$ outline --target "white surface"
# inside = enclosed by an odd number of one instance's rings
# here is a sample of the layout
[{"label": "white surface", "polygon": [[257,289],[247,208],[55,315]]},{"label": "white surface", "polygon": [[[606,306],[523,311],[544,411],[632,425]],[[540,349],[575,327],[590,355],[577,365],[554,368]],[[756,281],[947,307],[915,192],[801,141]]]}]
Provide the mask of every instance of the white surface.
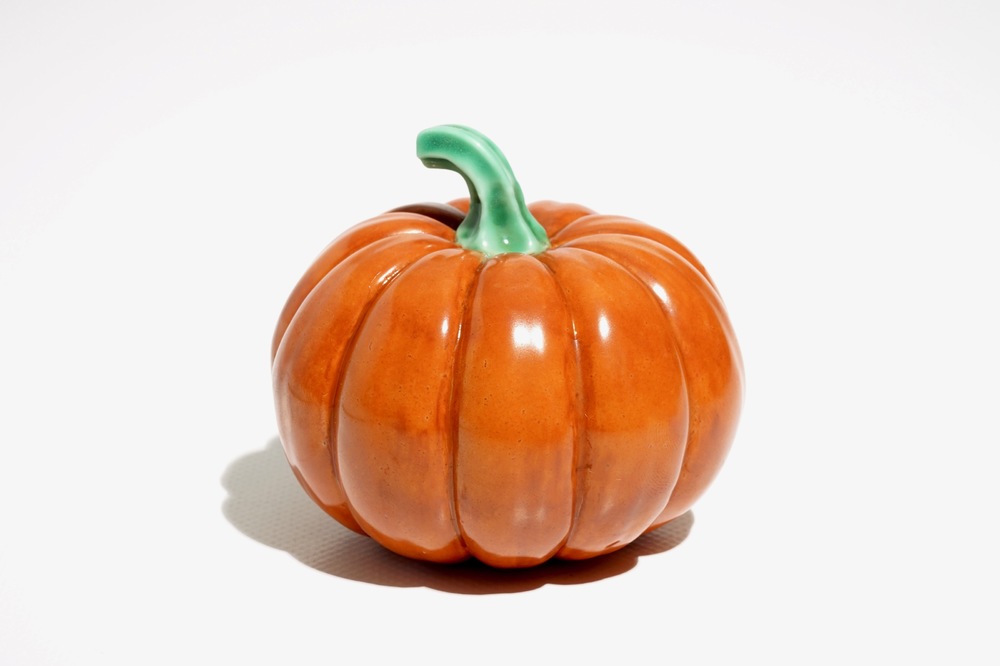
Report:
[{"label": "white surface", "polygon": [[[5,3],[0,10],[0,426],[0,664],[378,663],[609,663],[633,657],[675,663],[998,663],[997,424],[997,227],[1000,222],[1000,6],[990,2],[512,2],[488,12],[477,3],[326,2]],[[744,416],[728,465],[695,510],[688,538],[660,534],[604,562],[511,574],[410,565],[329,522],[299,492],[277,449],[267,355],[273,326],[287,293],[314,255],[346,226],[400,204],[462,196],[459,177],[423,168],[412,153],[417,131],[444,122],[468,123],[490,135],[505,150],[529,199],[562,199],[656,223],[685,241],[707,265],[725,297],[744,351],[748,385]]]}]

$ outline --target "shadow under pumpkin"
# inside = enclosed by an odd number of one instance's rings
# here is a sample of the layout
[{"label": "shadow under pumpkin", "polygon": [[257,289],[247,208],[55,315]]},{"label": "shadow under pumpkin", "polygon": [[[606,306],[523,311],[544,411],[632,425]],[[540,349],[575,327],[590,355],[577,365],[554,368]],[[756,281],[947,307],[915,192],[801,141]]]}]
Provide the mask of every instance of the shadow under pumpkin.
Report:
[{"label": "shadow under pumpkin", "polygon": [[473,560],[453,565],[443,565],[411,560],[392,553],[371,539],[348,530],[331,518],[308,497],[295,478],[276,436],[263,449],[242,456],[229,465],[222,476],[222,484],[229,494],[221,507],[226,519],[242,533],[267,546],[286,551],[307,566],[339,578],[392,587],[425,587],[458,594],[484,594],[528,591],[548,584],[569,585],[591,582],[622,574],[634,568],[641,556],[665,553],[683,542],[690,532],[694,519],[691,510],[658,529],[642,536],[621,550],[584,561],[551,560],[538,566],[522,569],[496,569]]}]

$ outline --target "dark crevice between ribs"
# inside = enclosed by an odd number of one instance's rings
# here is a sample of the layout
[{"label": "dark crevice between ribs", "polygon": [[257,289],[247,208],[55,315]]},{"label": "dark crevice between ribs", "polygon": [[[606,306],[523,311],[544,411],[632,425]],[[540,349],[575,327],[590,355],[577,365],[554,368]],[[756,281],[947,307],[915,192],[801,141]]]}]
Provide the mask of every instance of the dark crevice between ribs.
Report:
[{"label": "dark crevice between ribs", "polygon": [[412,213],[426,216],[436,220],[446,225],[455,231],[464,219],[466,215],[463,211],[447,204],[428,202],[405,205],[393,209],[388,212],[399,212]]}]

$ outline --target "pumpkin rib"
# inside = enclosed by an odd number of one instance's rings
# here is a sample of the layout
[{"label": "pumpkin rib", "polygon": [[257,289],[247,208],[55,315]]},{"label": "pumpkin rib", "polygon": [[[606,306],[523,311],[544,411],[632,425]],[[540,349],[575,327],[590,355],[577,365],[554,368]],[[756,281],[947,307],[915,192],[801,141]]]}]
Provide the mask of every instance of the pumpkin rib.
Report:
[{"label": "pumpkin rib", "polygon": [[685,411],[687,415],[687,424],[680,464],[673,486],[667,496],[664,507],[669,503],[682,471],[686,464],[686,457],[690,433],[691,409],[691,386],[688,380],[687,369],[684,359],[680,352],[676,325],[671,315],[664,307],[654,290],[624,264],[616,259],[598,251],[577,245],[565,245],[561,247],[571,247],[603,257],[618,266],[646,291],[657,304],[662,312],[668,328],[671,334],[671,339],[674,355],[680,371],[680,376],[683,383],[683,393],[685,397]]},{"label": "pumpkin rib", "polygon": [[[308,300],[313,293],[333,271],[358,254],[363,250],[368,251],[375,245],[391,239],[395,239],[407,233],[415,237],[409,240],[419,240],[418,236],[423,236],[425,241],[449,241],[449,239],[420,230],[414,231],[399,230],[377,238],[371,242],[361,246],[350,252],[330,266],[315,282],[309,290],[302,294],[301,300],[290,314],[279,338],[276,330],[274,338],[272,356],[272,371],[281,346],[284,342],[288,331]],[[282,314],[291,309],[286,302],[285,309]],[[334,244],[330,244],[323,254],[330,250]],[[302,279],[299,284],[304,284],[306,279]]]},{"label": "pumpkin rib", "polygon": [[[736,420],[735,415],[732,419],[729,435],[715,441],[714,446],[706,447],[715,450],[723,450],[714,466],[702,460],[695,464],[694,459],[702,454],[703,442],[697,440],[693,449],[686,453],[681,477],[671,502],[680,501],[684,504],[679,512],[674,508],[670,519],[680,516],[706,491],[712,480],[719,471],[734,438]],[[715,285],[696,272],[685,278],[699,286],[703,294],[703,301],[707,302],[722,335],[726,342],[725,346],[733,369],[737,376],[734,383],[740,388],[734,404],[726,404],[737,415],[741,407],[744,378],[741,352],[725,307]],[[709,476],[696,483],[692,479],[692,469],[709,470]],[[696,491],[689,490],[690,484],[695,484]],[[672,510],[669,503],[665,511]],[[642,243],[639,238],[632,241]]]},{"label": "pumpkin rib", "polygon": [[[687,454],[691,436],[692,385],[688,378],[688,366],[683,356],[680,352],[678,329],[673,315],[665,305],[655,290],[628,265],[615,256],[611,256],[590,248],[584,247],[571,241],[563,247],[572,247],[599,255],[615,263],[630,275],[648,291],[663,313],[674,341],[673,348],[678,364],[686,398],[686,406],[688,426],[688,431],[683,442],[683,451],[681,455],[681,464],[677,471],[677,476],[664,504],[663,509],[668,506],[680,479],[683,471],[687,464]],[[665,523],[657,523],[656,519],[643,533],[656,529]],[[573,240],[586,241],[587,237]],[[600,239],[595,241],[600,244]]]},{"label": "pumpkin rib", "polygon": [[[646,353],[645,334],[638,330],[652,313],[656,320],[648,330],[670,345],[670,328],[644,288],[636,284],[635,277],[601,254],[563,246],[546,255],[566,289],[572,311],[576,314],[581,355],[588,454],[585,478],[587,489],[574,532],[559,555],[565,559],[583,559],[624,547],[650,525],[667,503],[683,459],[676,444],[687,435],[687,397],[678,381],[680,369],[675,356]],[[629,384],[607,385],[605,372],[615,373],[622,382],[630,381],[624,372],[654,372],[635,376],[645,390],[633,394]],[[638,318],[636,311],[623,305],[620,294],[649,303],[645,318]],[[603,320],[605,313],[610,319],[609,333],[600,332],[599,314]],[[608,344],[609,334],[618,341]]]},{"label": "pumpkin rib", "polygon": [[[622,235],[648,239],[669,250],[686,262],[697,272],[701,274],[720,298],[718,289],[705,268],[690,249],[671,235],[661,230],[634,219],[615,215],[594,214],[578,218],[569,223],[550,238],[553,248],[563,246],[575,240],[602,235]],[[608,224],[610,228],[576,229],[587,224]],[[566,239],[561,237],[574,232],[583,232]]]},{"label": "pumpkin rib", "polygon": [[330,415],[327,410],[334,388],[333,382],[344,357],[347,339],[338,333],[359,319],[372,287],[400,267],[435,249],[451,246],[446,240],[423,235],[423,240],[415,243],[408,237],[395,237],[380,239],[369,245],[367,252],[358,254],[326,275],[310,294],[291,322],[272,369],[272,377],[276,387],[284,386],[286,390],[276,392],[276,407],[283,444],[290,462],[295,467],[299,467],[316,495],[325,498],[321,505],[326,511],[352,529],[361,532],[347,508],[344,490],[333,469],[330,451]]},{"label": "pumpkin rib", "polygon": [[[273,364],[277,351],[293,319],[309,295],[330,272],[359,252],[366,249],[379,240],[405,234],[421,234],[454,242],[454,232],[437,220],[428,216],[417,213],[403,213],[391,211],[370,219],[343,233],[325,247],[314,259],[310,266],[294,287],[280,314],[277,326],[272,339],[271,360]],[[363,237],[370,234],[374,240],[360,244],[334,260],[328,265],[324,265],[331,255],[336,256],[340,245],[356,237]],[[424,229],[402,226],[403,222],[414,222],[423,223],[428,221],[445,227],[441,235],[432,233],[433,227]],[[385,234],[375,234],[382,226],[391,227]]]},{"label": "pumpkin rib", "polygon": [[582,485],[580,470],[585,469],[587,464],[587,448],[585,440],[586,429],[583,402],[583,394],[584,390],[582,374],[581,357],[575,317],[565,292],[553,268],[546,261],[544,255],[532,255],[550,274],[570,319],[573,344],[575,374],[574,378],[575,392],[574,409],[577,415],[574,423],[573,450],[572,456],[574,461],[572,473],[573,503],[573,513],[567,533],[555,551],[556,556],[563,550],[574,532],[582,509],[585,489]]},{"label": "pumpkin rib", "polygon": [[449,400],[449,413],[451,424],[448,434],[449,440],[448,445],[450,458],[451,472],[450,496],[449,501],[452,519],[460,546],[468,557],[472,555],[462,526],[459,507],[458,472],[459,410],[462,393],[461,378],[465,371],[469,329],[472,312],[472,303],[481,273],[488,262],[484,259],[479,265],[470,283],[462,304],[460,319],[455,346],[455,360],[451,374],[451,390]]},{"label": "pumpkin rib", "polygon": [[[357,340],[372,309],[387,288],[410,268],[426,257],[453,248],[448,247],[432,249],[403,266],[380,284],[361,309],[361,313],[352,330],[343,355],[343,360],[332,377],[334,389],[329,408],[328,436],[330,443],[328,449],[334,481],[342,486],[339,464],[339,446],[337,429],[339,425],[339,413],[343,390],[343,380],[353,355]],[[344,490],[345,505],[353,519],[360,525],[359,515],[355,510],[348,493]]]},{"label": "pumpkin rib", "polygon": [[582,217],[597,214],[597,212],[579,204],[558,202],[550,200],[539,200],[528,205],[529,211],[544,228],[550,239],[561,231],[564,227]]},{"label": "pumpkin rib", "polygon": [[[697,421],[691,424],[681,472],[670,501],[655,524],[662,525],[687,511],[706,489],[718,471],[732,440],[732,433],[714,438],[708,437],[699,429],[706,414],[713,414],[712,410],[701,413],[707,401],[701,398],[690,404],[701,407],[692,410],[692,415],[697,417]],[[700,295],[696,301],[705,304],[720,337],[715,343],[725,350],[736,376],[725,382],[734,381],[741,387],[743,383],[742,361],[738,344],[720,297],[699,272],[692,270],[689,263],[678,260],[678,255],[654,240],[624,234],[613,247],[616,252],[625,252],[627,247],[642,253],[657,261],[677,262],[669,268]],[[740,395],[713,394],[715,408],[721,414],[730,413],[730,419],[720,417],[724,424],[727,420],[736,423],[733,414],[738,413],[742,392],[740,388]],[[709,470],[712,474],[706,479],[693,476],[692,469]],[[584,237],[571,242],[574,248],[576,241],[587,242]],[[706,454],[709,460],[716,459],[715,464],[706,463]],[[684,336],[677,336],[679,344],[684,340]],[[689,392],[694,386],[694,382],[689,385]],[[688,344],[697,344],[695,340]],[[686,368],[690,373],[690,364]]]},{"label": "pumpkin rib", "polygon": [[526,567],[552,558],[569,531],[574,507],[573,489],[575,405],[575,356],[568,312],[551,273],[530,254],[513,253],[486,262],[470,302],[471,318],[466,334],[465,365],[459,379],[462,393],[457,415],[460,426],[456,462],[461,522],[472,555],[494,567]]},{"label": "pumpkin rib", "polygon": [[451,377],[463,298],[481,262],[479,256],[456,247],[423,256],[387,287],[374,304],[360,328],[351,358],[342,380],[338,433],[338,460],[343,484],[367,533],[383,545],[416,558],[442,562],[459,561],[468,558],[458,539],[450,502],[452,479],[449,444]]}]

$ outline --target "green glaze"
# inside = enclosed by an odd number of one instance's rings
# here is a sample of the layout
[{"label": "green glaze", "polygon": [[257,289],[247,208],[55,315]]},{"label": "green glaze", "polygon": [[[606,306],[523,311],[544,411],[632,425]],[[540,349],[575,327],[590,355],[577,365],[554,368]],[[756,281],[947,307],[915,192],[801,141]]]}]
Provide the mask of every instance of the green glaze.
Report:
[{"label": "green glaze", "polygon": [[460,125],[442,125],[422,131],[417,138],[417,155],[426,167],[452,170],[463,176],[469,186],[470,200],[469,212],[456,230],[456,242],[464,248],[481,252],[489,257],[507,253],[539,254],[550,246],[544,230],[527,209],[521,189],[505,157],[492,141],[477,131]]}]

